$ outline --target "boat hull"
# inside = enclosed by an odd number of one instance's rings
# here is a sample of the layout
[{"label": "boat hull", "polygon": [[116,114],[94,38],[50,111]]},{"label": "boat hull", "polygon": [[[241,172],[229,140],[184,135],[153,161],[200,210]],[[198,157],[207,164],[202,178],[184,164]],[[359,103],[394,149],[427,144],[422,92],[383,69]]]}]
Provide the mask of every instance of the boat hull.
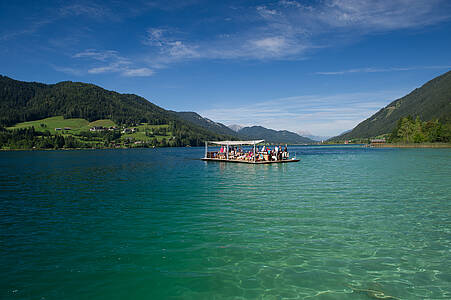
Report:
[{"label": "boat hull", "polygon": [[224,162],[238,163],[255,164],[268,164],[283,163],[298,162],[301,160],[297,159],[280,160],[272,161],[255,161],[237,160],[209,158],[201,158],[201,160],[205,161]]}]

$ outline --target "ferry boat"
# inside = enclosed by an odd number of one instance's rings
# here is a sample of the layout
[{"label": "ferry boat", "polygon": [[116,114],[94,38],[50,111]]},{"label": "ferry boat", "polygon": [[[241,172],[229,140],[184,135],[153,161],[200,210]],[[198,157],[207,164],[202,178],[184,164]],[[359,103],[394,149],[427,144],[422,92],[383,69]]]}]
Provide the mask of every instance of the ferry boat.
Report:
[{"label": "ferry boat", "polygon": [[[290,154],[287,149],[287,144],[283,150],[281,146],[273,146],[273,148],[265,145],[260,146],[265,140],[250,140],[248,141],[209,141],[205,142],[205,155],[201,160],[206,161],[229,162],[238,163],[261,164],[286,163],[293,162],[299,162],[300,160],[295,157],[290,159]],[[216,151],[208,151],[208,145],[213,145],[220,148]],[[249,148],[250,145],[250,149],[245,150],[244,147]]]}]

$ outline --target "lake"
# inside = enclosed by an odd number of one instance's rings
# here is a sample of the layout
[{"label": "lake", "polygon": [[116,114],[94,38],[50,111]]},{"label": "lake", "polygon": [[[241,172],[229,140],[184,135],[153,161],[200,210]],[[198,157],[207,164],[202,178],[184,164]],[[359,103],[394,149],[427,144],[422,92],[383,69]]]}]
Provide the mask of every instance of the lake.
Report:
[{"label": "lake", "polygon": [[307,146],[288,148],[302,160],[298,163],[265,165],[232,164],[200,161],[204,148],[166,148],[156,149],[0,152],[0,299],[376,299],[451,299],[451,149],[376,149],[356,147]]}]

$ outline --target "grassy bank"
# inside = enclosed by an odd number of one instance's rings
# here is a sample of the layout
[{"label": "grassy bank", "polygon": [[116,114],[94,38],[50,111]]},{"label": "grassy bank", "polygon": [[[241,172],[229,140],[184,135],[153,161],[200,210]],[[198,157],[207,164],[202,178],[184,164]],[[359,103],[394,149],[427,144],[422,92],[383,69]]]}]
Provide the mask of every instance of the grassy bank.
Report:
[{"label": "grassy bank", "polygon": [[[181,146],[181,143],[176,144],[177,141],[169,125],[153,125],[145,123],[137,124],[133,126],[119,126],[111,120],[97,120],[92,122],[79,118],[64,119],[62,115],[39,120],[20,123],[0,130],[0,149],[5,150],[22,150],[33,149],[96,148],[96,149],[119,148]],[[91,130],[95,127],[100,127],[101,129],[95,130]]]}]

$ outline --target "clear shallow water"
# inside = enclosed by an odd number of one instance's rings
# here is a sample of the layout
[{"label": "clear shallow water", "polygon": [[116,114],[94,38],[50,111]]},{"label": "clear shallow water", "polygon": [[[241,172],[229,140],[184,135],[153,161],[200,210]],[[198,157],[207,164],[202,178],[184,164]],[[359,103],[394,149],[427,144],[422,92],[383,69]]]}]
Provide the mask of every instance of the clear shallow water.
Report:
[{"label": "clear shallow water", "polygon": [[296,151],[302,162],[279,165],[252,165],[203,162],[196,159],[204,154],[202,148],[84,151],[0,152],[0,299],[302,299],[371,299],[390,296],[401,299],[451,299],[451,149],[373,149],[346,147],[299,147],[291,150]]}]

